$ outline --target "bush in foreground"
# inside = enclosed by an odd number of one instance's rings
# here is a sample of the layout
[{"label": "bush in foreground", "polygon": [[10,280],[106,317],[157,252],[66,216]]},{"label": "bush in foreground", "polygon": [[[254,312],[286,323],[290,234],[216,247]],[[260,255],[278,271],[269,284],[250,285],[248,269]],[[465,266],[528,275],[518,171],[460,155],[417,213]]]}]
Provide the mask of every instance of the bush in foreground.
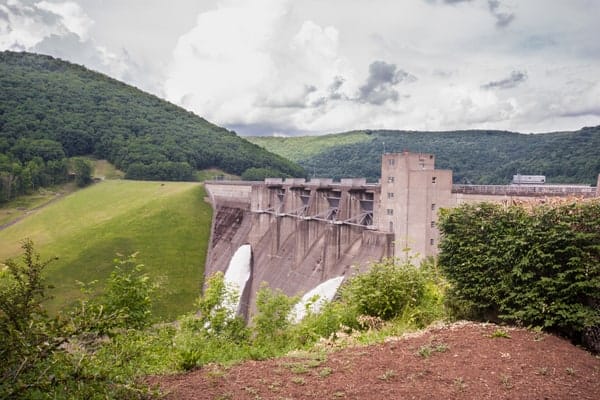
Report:
[{"label": "bush in foreground", "polygon": [[464,205],[444,212],[438,222],[443,235],[440,245],[440,263],[452,286],[447,299],[458,316],[515,323],[527,326],[538,326],[580,340],[585,333],[600,326],[600,220],[600,200],[582,202],[570,201],[555,205],[542,205],[529,208],[491,204]]},{"label": "bush in foreground", "polygon": [[[148,293],[147,288],[140,279],[132,279],[122,286],[123,291],[108,291],[108,300],[113,306],[107,306],[99,301],[83,300],[72,310],[53,316],[48,315],[43,306],[49,287],[44,284],[43,273],[52,260],[41,261],[30,240],[25,240],[22,246],[24,252],[22,263],[7,259],[5,268],[0,273],[0,347],[0,398],[21,398],[25,399],[62,398],[143,398],[148,393],[114,365],[99,365],[96,361],[95,351],[114,335],[144,321],[147,315],[143,313],[138,315],[130,311],[146,308],[146,303],[136,304],[137,300],[125,294],[136,291]],[[112,284],[122,276],[120,272],[112,277]],[[128,301],[128,308],[114,306]],[[139,269],[128,277],[144,274]]]}]

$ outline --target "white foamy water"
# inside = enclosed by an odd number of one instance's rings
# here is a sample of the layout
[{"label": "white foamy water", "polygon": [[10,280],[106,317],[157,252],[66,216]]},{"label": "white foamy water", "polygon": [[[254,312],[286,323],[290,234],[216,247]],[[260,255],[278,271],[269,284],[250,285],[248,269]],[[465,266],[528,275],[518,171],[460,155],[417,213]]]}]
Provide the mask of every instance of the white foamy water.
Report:
[{"label": "white foamy water", "polygon": [[344,279],[343,275],[328,280],[320,284],[303,295],[300,301],[295,305],[290,314],[290,320],[294,323],[301,321],[306,315],[308,310],[312,313],[318,313],[325,304],[332,301],[339,287]]},{"label": "white foamy water", "polygon": [[224,280],[227,286],[237,291],[236,299],[229,304],[227,304],[227,308],[237,314],[239,312],[240,304],[240,299],[249,280],[251,275],[251,262],[252,252],[251,247],[248,243],[239,247],[232,257],[224,276]]}]

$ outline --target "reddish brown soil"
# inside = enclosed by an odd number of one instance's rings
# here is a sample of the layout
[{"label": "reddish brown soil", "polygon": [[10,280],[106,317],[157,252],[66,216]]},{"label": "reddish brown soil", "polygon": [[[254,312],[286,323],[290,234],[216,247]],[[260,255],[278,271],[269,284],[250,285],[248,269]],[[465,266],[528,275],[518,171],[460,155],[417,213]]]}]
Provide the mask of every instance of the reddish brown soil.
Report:
[{"label": "reddish brown soil", "polygon": [[[560,338],[521,329],[501,327],[489,324],[458,323],[453,325],[431,328],[425,331],[389,340],[385,343],[366,347],[351,347],[325,353],[319,358],[311,353],[296,354],[283,358],[264,361],[251,361],[227,368],[216,366],[208,366],[187,374],[151,378],[151,384],[158,384],[169,399],[440,399],[600,399],[600,359]],[[493,337],[494,332],[503,329],[511,338]]]}]

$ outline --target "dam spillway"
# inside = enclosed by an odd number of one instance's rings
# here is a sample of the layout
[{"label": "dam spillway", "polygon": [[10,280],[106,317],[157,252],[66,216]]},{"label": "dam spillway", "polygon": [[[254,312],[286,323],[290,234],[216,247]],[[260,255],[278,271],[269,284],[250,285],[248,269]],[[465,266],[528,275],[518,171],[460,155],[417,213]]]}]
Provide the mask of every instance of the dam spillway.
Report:
[{"label": "dam spillway", "polygon": [[302,180],[290,181],[273,180],[269,182],[211,182],[206,185],[214,210],[212,234],[206,265],[206,275],[227,269],[232,256],[241,245],[248,244],[252,249],[252,276],[247,286],[246,308],[241,310],[241,314],[247,317],[255,312],[255,295],[263,281],[273,289],[279,289],[289,296],[300,295],[331,279],[350,275],[352,265],[363,269],[371,262],[393,255],[393,233],[381,232],[373,227],[374,198],[378,188],[363,181],[350,180],[334,185],[330,180],[314,181],[308,185]]}]

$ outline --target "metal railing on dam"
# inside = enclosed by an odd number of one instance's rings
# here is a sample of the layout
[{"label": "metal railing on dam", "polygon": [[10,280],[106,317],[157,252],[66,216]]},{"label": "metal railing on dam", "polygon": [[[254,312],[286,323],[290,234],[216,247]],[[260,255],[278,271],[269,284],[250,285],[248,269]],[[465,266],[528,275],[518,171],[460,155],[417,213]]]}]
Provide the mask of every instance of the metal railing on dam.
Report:
[{"label": "metal railing on dam", "polygon": [[538,185],[474,185],[454,184],[452,188],[452,193],[492,195],[523,196],[574,196],[593,197],[597,195],[596,188],[588,185],[554,185],[550,184]]}]

